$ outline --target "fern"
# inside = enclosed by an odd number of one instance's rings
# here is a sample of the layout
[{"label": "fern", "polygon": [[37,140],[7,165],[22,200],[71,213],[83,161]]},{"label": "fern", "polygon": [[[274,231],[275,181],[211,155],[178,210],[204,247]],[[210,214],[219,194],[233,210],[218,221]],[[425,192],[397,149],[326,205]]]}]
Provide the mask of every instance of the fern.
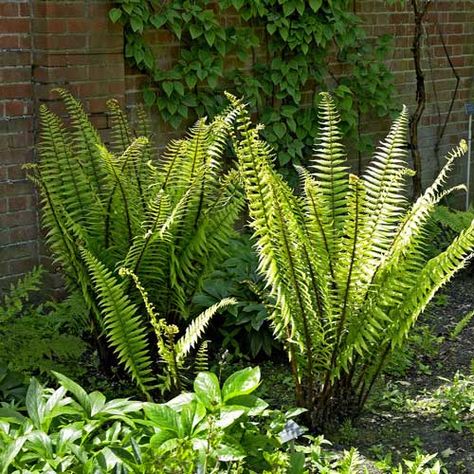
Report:
[{"label": "fern", "polygon": [[339,118],[330,94],[323,94],[320,109],[320,131],[316,139],[315,152],[308,170],[298,168],[302,183],[302,195],[297,196],[273,169],[273,152],[259,137],[260,126],[253,127],[244,105],[233,97],[228,96],[239,114],[237,133],[232,136],[239,161],[256,247],[260,259],[259,270],[265,278],[277,305],[271,316],[276,336],[285,343],[291,362],[299,402],[310,410],[311,423],[318,427],[338,415],[336,406],[352,406],[355,414],[362,408],[390,352],[404,342],[411,328],[434,295],[468,260],[474,248],[474,221],[438,256],[431,258],[426,248],[432,239],[430,217],[443,196],[463,187],[443,188],[454,162],[467,150],[464,141],[448,155],[446,164],[431,187],[411,206],[406,199],[406,177],[413,173],[407,166],[405,139],[407,131],[408,117],[405,107],[374,154],[373,160],[361,177],[350,175],[338,126]]},{"label": "fern", "polygon": [[[177,357],[167,357],[165,351],[174,350],[173,334],[185,329],[191,300],[205,277],[224,254],[226,241],[234,232],[234,224],[243,205],[238,173],[234,170],[223,173],[222,159],[236,116],[236,110],[229,109],[209,122],[202,120],[197,122],[183,139],[171,143],[163,156],[157,159],[150,137],[150,128],[144,113],[140,110],[138,128],[131,126],[116,101],[108,101],[112,126],[110,150],[106,147],[78,101],[64,90],[58,90],[70,118],[70,127],[45,107],[41,107],[42,132],[38,163],[29,166],[31,178],[38,187],[42,203],[42,222],[46,232],[46,239],[56,264],[62,268],[68,288],[73,292],[80,291],[91,315],[88,323],[104,365],[113,363],[112,351],[144,392],[151,391],[150,376],[159,368],[151,356],[156,350],[150,337],[154,329],[162,332],[163,343],[158,351],[164,365],[175,362]],[[138,278],[157,316],[156,321],[148,310],[139,289],[127,278],[121,281],[116,272],[123,266]],[[197,340],[189,332],[187,338],[181,342],[186,355]],[[195,322],[193,327],[201,335],[202,327]]]}]

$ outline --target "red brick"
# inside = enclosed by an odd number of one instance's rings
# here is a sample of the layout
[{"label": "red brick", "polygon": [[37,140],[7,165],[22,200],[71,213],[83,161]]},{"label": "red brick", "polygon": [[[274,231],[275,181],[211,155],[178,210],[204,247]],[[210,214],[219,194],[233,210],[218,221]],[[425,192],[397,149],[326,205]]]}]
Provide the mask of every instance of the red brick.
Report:
[{"label": "red brick", "polygon": [[21,83],[23,84],[14,84],[0,85],[0,99],[19,98],[30,97],[32,92],[32,88],[31,84],[27,84]]},{"label": "red brick", "polygon": [[31,256],[29,256],[26,258],[12,261],[10,265],[10,270],[11,274],[16,275],[21,275],[32,270],[37,264],[37,259],[35,250],[37,248],[32,248]]},{"label": "red brick", "polygon": [[73,2],[60,2],[54,1],[48,0],[50,1],[39,2],[35,2],[34,8],[36,9],[36,13],[37,15],[49,18],[73,18],[82,17],[85,12],[85,3],[81,1]]},{"label": "red brick", "polygon": [[27,112],[27,108],[25,102],[18,100],[14,100],[10,101],[7,101],[5,105],[5,114],[10,117],[13,116],[19,116],[24,114]]},{"label": "red brick", "polygon": [[19,36],[17,35],[0,35],[0,48],[7,49],[15,49],[19,48]]},{"label": "red brick", "polygon": [[18,196],[10,197],[8,199],[8,211],[11,212],[15,211],[24,210],[30,207],[31,205],[31,200],[29,196],[25,195],[20,195],[22,196]]},{"label": "red brick", "polygon": [[13,19],[9,18],[5,19],[6,18],[2,19],[1,29],[2,33],[28,33],[30,30],[30,23],[29,19],[17,18]]},{"label": "red brick", "polygon": [[2,4],[0,4],[0,17],[16,17],[20,15],[19,5],[15,3],[10,2],[6,2]]},{"label": "red brick", "polygon": [[35,33],[67,33],[67,23],[64,19],[50,18],[35,18],[33,24],[33,29]]},{"label": "red brick", "polygon": [[18,227],[11,231],[10,236],[11,242],[16,242],[14,243],[33,241],[38,237],[37,227],[34,225],[28,225],[30,226]]}]

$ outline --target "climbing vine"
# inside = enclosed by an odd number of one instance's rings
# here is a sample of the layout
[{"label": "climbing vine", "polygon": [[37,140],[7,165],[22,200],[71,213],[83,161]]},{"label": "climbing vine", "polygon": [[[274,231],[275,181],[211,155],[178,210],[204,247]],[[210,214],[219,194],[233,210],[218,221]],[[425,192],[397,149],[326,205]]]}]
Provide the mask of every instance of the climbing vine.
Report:
[{"label": "climbing vine", "polygon": [[[357,15],[351,11],[351,0],[219,0],[117,0],[109,14],[111,21],[124,24],[126,57],[150,79],[143,92],[145,104],[158,108],[162,119],[176,128],[197,116],[212,115],[222,106],[223,89],[245,97],[265,124],[265,137],[275,148],[280,166],[299,163],[310,153],[316,126],[315,107],[320,90],[332,90],[342,114],[343,128],[357,136],[361,116],[368,113],[383,117],[392,111],[392,76],[382,61],[391,45],[388,37],[382,37],[375,41],[369,40]],[[171,67],[160,67],[160,58],[155,57],[152,42],[146,41],[149,30],[164,30],[173,35],[179,45],[179,53]],[[363,140],[358,140],[359,146],[364,147]]]}]

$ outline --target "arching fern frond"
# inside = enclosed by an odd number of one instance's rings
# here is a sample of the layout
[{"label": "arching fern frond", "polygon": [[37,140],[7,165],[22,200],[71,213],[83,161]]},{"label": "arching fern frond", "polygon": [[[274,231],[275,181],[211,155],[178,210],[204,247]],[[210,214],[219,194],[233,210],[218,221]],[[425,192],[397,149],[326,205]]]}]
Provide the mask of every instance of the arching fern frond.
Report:
[{"label": "arching fern frond", "polygon": [[147,331],[136,305],[134,305],[126,293],[124,283],[117,280],[111,272],[107,270],[103,264],[86,249],[82,249],[81,254],[87,265],[96,289],[100,307],[103,311],[104,323],[107,338],[116,353],[119,360],[130,374],[144,394],[150,397],[149,391],[152,387],[151,383],[153,380],[151,367],[152,363],[147,345]]},{"label": "arching fern frond", "polygon": [[210,321],[218,311],[228,306],[237,304],[237,300],[233,298],[225,298],[208,308],[195,318],[190,323],[186,329],[185,334],[176,342],[176,356],[178,361],[182,362],[186,357],[197,345]]}]

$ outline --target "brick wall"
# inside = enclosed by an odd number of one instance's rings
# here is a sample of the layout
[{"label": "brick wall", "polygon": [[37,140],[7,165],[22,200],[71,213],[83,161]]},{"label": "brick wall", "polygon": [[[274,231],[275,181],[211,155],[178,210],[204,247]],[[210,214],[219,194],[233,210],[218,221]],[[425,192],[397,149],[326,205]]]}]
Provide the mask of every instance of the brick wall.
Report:
[{"label": "brick wall", "polygon": [[17,2],[0,2],[0,286],[5,286],[17,275],[22,274],[38,262],[38,228],[35,196],[31,185],[26,180],[22,165],[33,159],[34,131],[32,81],[32,39],[30,35],[32,19],[30,1],[19,1]]},{"label": "brick wall", "polygon": [[[132,111],[141,98],[142,75],[125,64],[123,53],[123,34],[120,27],[109,22],[107,15],[111,0],[78,0],[72,1],[48,0],[0,0],[0,291],[16,276],[26,271],[36,264],[45,262],[45,252],[40,245],[37,207],[33,188],[26,180],[21,165],[34,159],[33,146],[39,132],[35,112],[42,102],[61,114],[62,109],[51,89],[56,86],[66,87],[84,102],[97,127],[105,134],[108,126],[104,102],[113,95]],[[420,132],[420,141],[423,157],[425,183],[432,179],[446,150],[466,135],[467,118],[464,112],[464,103],[472,98],[474,31],[474,5],[468,1],[434,1],[427,23],[428,39],[424,42],[423,52],[428,101]],[[413,31],[413,15],[409,6],[387,8],[383,0],[355,0],[355,10],[365,19],[368,35],[395,34],[395,47],[387,62],[395,75],[399,93],[398,102],[405,103],[413,110],[415,102],[415,80],[411,47]],[[449,103],[455,80],[444,52],[437,25],[443,33],[447,49],[461,81],[456,101],[437,156],[434,149]],[[154,40],[164,66],[173,62],[179,47],[170,35],[162,32],[155,35]],[[155,117],[155,137],[161,145],[175,133]],[[389,126],[386,120],[373,119],[364,124],[367,131],[379,136]],[[465,176],[465,162],[461,162],[456,171],[458,181]],[[236,22],[236,18],[229,17],[226,21]]]},{"label": "brick wall", "polygon": [[[472,2],[457,0],[432,2],[425,22],[426,34],[422,46],[422,65],[425,75],[427,101],[419,132],[420,144],[423,160],[423,181],[425,186],[430,183],[442,164],[444,154],[462,138],[467,138],[467,118],[464,108],[466,102],[473,101],[474,51],[474,6]],[[355,7],[365,21],[369,35],[390,34],[394,36],[394,48],[391,57],[387,58],[387,63],[394,74],[398,93],[397,101],[407,105],[412,112],[416,106],[416,81],[413,63],[412,47],[414,30],[414,16],[411,6],[386,8],[383,0],[358,0]],[[448,55],[460,79],[459,87],[449,121],[437,150],[438,137],[442,131],[456,84],[456,78],[451,68],[443,46],[443,37]],[[453,182],[461,182],[466,176],[466,160],[461,160],[458,164],[453,175]],[[373,129],[378,127],[374,121],[368,128]]]}]

